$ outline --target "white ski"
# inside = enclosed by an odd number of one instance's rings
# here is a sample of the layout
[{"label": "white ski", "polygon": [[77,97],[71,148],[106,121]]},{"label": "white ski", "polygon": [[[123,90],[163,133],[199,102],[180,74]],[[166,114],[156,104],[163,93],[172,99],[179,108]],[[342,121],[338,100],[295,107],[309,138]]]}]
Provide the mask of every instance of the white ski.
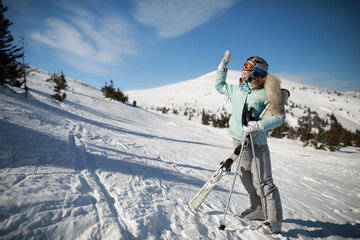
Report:
[{"label": "white ski", "polygon": [[228,170],[233,162],[235,161],[239,154],[241,146],[241,144],[239,144],[239,145],[234,151],[230,157],[225,161],[224,161],[220,167],[212,176],[203,186],[199,191],[191,200],[188,205],[188,207],[192,210],[197,210],[197,209],[208,195],[214,187],[219,180],[228,172]]},{"label": "white ski", "polygon": [[189,203],[188,205],[190,209],[195,210],[199,207],[204,200],[216,184],[221,178],[222,176],[226,174],[226,171],[221,168],[219,168],[213,175],[203,186],[200,190],[192,199]]}]

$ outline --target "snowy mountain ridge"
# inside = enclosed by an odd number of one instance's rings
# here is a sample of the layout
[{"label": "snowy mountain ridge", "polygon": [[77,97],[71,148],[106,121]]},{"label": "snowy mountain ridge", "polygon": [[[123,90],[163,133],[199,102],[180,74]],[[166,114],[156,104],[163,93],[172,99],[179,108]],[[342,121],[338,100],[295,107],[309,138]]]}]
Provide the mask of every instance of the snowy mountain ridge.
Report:
[{"label": "snowy mountain ridge", "polygon": [[232,151],[232,142],[225,131],[173,116],[162,115],[126,104],[105,99],[100,91],[83,83],[68,78],[67,98],[62,104],[52,100],[53,84],[45,81],[51,75],[39,70],[27,79],[30,93],[25,100],[23,93],[13,94],[6,88],[0,85],[0,239],[205,239],[360,239],[360,189],[359,185],[360,153],[357,148],[349,147],[333,153],[306,148],[298,141],[269,138],[269,145],[271,153],[274,180],[280,191],[283,206],[284,218],[282,234],[266,236],[252,229],[261,222],[250,223],[236,216],[250,205],[248,197],[238,178],[236,183],[229,210],[226,232],[217,229],[222,218],[234,174],[230,173],[221,180],[196,213],[191,212],[186,208],[187,203],[208,179],[219,165]]},{"label": "snowy mountain ridge", "polygon": [[[227,97],[220,94],[215,88],[216,71],[214,71],[194,79],[178,83],[156,88],[140,90],[126,91],[131,99],[136,99],[139,105],[148,108],[156,109],[158,107],[167,107],[173,109],[183,110],[187,108],[194,109],[199,114],[203,109],[210,110],[215,113],[224,110],[229,113],[231,112],[231,104]],[[285,79],[281,79],[281,87],[288,89],[291,93],[288,103],[298,105],[302,108],[291,109],[287,107],[290,112],[287,115],[287,121],[290,126],[296,126],[298,118],[304,115],[304,108],[308,107],[313,111],[317,112],[321,118],[333,113],[342,125],[347,129],[353,131],[360,128],[360,91],[332,91],[320,89]],[[237,84],[241,75],[241,71],[229,70],[227,80],[227,84]]]}]

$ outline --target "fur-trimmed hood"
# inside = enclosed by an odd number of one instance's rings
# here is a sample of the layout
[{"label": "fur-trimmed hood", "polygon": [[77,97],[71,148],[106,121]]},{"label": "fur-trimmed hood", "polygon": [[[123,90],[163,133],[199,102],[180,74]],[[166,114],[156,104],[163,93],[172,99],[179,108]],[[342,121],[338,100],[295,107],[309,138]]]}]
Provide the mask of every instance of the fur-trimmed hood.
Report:
[{"label": "fur-trimmed hood", "polygon": [[[264,78],[259,79],[251,81],[251,88],[254,89],[260,89],[265,88],[265,92],[267,99],[269,103],[269,109],[272,113],[274,115],[279,118],[282,118],[284,113],[284,97],[283,97],[280,85],[281,83],[280,79],[274,75],[270,74],[269,74]],[[240,79],[240,86],[242,85],[243,81],[243,80]]]},{"label": "fur-trimmed hood", "polygon": [[281,83],[280,79],[273,75],[269,74],[268,74],[265,79],[264,87],[266,96],[269,103],[269,109],[276,117],[281,118],[283,117],[284,113],[284,98],[281,89],[280,85]]}]

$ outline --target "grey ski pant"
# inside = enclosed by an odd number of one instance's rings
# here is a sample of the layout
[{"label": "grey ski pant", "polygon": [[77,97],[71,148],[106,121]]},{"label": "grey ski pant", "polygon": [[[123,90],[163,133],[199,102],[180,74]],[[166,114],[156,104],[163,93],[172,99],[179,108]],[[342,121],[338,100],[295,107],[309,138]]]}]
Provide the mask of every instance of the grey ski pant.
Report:
[{"label": "grey ski pant", "polygon": [[[260,182],[264,190],[265,203],[268,219],[264,219],[267,221],[282,221],[283,219],[282,208],[280,196],[278,189],[273,182],[271,168],[270,153],[267,145],[260,145],[254,144],[254,148],[256,159],[258,166],[260,174],[260,181],[259,181],[255,163],[253,160],[251,145],[250,141],[244,149],[242,156],[240,160],[240,168],[239,172],[242,183],[249,195],[251,207],[256,208],[262,207],[260,196],[261,196]],[[234,147],[238,145],[240,141],[236,139],[233,139]]]}]

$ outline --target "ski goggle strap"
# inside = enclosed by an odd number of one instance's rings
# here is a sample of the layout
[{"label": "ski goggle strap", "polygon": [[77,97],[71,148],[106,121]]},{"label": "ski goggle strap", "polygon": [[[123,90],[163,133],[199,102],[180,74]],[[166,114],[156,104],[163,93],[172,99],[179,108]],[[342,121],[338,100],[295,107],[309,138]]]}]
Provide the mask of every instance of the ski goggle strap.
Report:
[{"label": "ski goggle strap", "polygon": [[267,71],[264,70],[260,68],[256,67],[255,66],[254,71],[261,74],[265,76],[267,75]]}]

